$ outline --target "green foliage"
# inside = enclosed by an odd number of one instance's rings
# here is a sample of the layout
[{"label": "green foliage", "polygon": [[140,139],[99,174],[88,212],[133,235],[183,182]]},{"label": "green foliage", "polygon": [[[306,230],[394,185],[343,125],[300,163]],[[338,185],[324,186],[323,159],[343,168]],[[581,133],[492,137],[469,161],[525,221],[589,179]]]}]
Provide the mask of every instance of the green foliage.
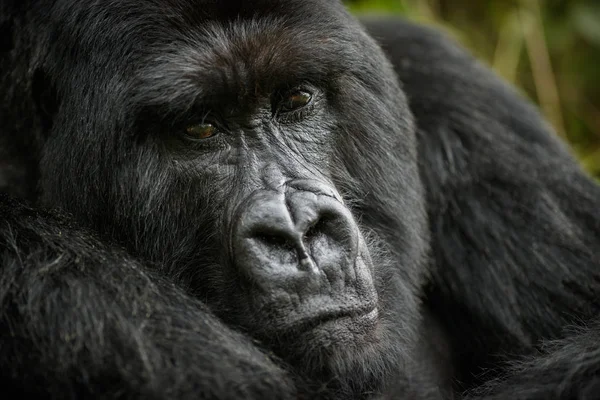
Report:
[{"label": "green foliage", "polygon": [[407,13],[407,10],[402,1],[378,0],[371,0],[367,1],[360,1],[351,3],[349,7],[352,11],[357,13],[366,12],[381,12],[393,14],[394,13]]},{"label": "green foliage", "polygon": [[376,12],[402,15],[421,22],[440,26],[464,44],[508,81],[521,88],[524,94],[539,104],[542,111],[560,135],[568,141],[586,169],[600,178],[600,1],[595,0],[362,0],[347,1],[351,11],[358,13]]}]

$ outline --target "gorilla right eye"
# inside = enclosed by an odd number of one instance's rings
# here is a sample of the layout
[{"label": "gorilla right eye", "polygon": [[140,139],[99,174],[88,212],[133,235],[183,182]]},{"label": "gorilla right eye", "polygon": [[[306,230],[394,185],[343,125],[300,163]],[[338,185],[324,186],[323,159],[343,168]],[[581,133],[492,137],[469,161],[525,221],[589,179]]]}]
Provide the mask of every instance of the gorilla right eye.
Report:
[{"label": "gorilla right eye", "polygon": [[185,132],[186,136],[192,139],[197,140],[207,139],[213,136],[218,132],[215,126],[209,123],[199,123],[197,124],[193,124],[186,127]]},{"label": "gorilla right eye", "polygon": [[312,95],[306,91],[298,90],[288,94],[287,98],[282,102],[280,107],[281,111],[286,112],[294,111],[303,107],[309,104],[312,99]]}]

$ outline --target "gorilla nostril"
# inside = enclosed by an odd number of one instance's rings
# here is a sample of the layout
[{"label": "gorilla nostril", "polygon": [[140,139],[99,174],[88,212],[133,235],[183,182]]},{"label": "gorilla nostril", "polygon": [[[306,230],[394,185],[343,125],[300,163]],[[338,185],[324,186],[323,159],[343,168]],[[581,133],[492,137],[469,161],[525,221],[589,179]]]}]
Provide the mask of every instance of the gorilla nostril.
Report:
[{"label": "gorilla nostril", "polygon": [[320,217],[315,223],[308,228],[304,235],[304,239],[309,241],[320,236],[324,235],[328,235],[332,233],[335,229],[335,224],[336,218],[334,215],[326,214]]},{"label": "gorilla nostril", "polygon": [[284,236],[275,232],[259,232],[252,236],[267,246],[281,248],[287,250],[293,250],[295,246],[294,246],[293,242]]}]

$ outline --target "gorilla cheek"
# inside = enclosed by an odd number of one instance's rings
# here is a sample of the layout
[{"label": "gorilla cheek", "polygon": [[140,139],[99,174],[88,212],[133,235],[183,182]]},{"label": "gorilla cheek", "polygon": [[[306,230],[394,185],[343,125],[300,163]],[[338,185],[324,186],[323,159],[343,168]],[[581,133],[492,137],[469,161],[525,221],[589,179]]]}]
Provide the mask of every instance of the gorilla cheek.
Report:
[{"label": "gorilla cheek", "polygon": [[280,337],[298,333],[325,329],[346,332],[364,333],[375,329],[377,314],[377,296],[372,276],[372,264],[363,238],[349,210],[342,204],[340,196],[331,188],[316,181],[294,180],[278,188],[255,191],[238,207],[234,221],[231,244],[234,265],[238,272],[241,287],[247,300],[248,314],[240,323],[260,336],[276,334]]}]

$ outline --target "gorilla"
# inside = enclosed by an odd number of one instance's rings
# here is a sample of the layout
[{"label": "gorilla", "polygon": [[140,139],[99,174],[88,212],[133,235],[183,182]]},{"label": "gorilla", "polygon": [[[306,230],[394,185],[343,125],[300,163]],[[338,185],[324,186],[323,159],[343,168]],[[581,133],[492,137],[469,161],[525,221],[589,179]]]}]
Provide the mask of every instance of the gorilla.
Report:
[{"label": "gorilla", "polygon": [[1,0],[0,5],[0,269],[0,382],[4,392],[37,398],[202,399],[592,399],[600,394],[600,188],[583,171],[533,106],[453,42],[437,31],[396,19],[373,18],[356,21],[338,0]]}]

